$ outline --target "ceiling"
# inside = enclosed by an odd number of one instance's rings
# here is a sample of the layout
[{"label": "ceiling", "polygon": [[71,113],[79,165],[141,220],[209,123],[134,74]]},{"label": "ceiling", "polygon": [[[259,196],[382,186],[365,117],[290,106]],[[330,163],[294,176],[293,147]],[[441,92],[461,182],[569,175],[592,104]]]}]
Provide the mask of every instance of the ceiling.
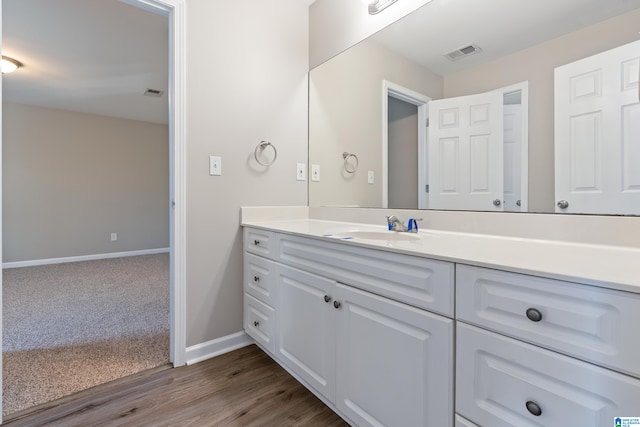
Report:
[{"label": "ceiling", "polygon": [[[533,1],[515,0],[435,0],[420,8],[396,24],[389,26],[372,37],[382,45],[441,75],[462,71],[571,32],[640,7],[640,0],[537,0]],[[479,45],[483,52],[453,62],[445,58],[443,54],[473,44]]]},{"label": "ceiling", "polygon": [[[3,76],[3,101],[158,123],[168,123],[167,83],[168,79],[168,17],[155,14],[115,0],[2,0],[2,54],[23,62],[23,67],[11,74]],[[144,96],[145,89],[157,89],[164,92],[161,97]]]}]

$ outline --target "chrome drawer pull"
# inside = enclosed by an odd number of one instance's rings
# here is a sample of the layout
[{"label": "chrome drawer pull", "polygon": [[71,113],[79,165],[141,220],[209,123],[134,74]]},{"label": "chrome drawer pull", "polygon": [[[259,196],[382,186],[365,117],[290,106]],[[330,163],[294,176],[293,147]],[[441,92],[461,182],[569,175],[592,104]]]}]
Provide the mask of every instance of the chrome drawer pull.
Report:
[{"label": "chrome drawer pull", "polygon": [[255,328],[259,327],[260,323],[258,321],[254,321],[253,323],[254,327],[257,327]]},{"label": "chrome drawer pull", "polygon": [[339,309],[341,307],[341,303],[338,301],[334,301],[333,305],[335,309]]},{"label": "chrome drawer pull", "polygon": [[254,240],[254,245],[259,246],[261,242],[258,240]]},{"label": "chrome drawer pull", "polygon": [[253,280],[255,281],[253,282],[257,282],[256,283],[260,281],[260,277],[258,276],[254,276]]},{"label": "chrome drawer pull", "polygon": [[327,303],[329,303],[332,299],[329,295],[325,295],[324,297],[324,301]]},{"label": "chrome drawer pull", "polygon": [[526,403],[526,407],[529,412],[533,415],[535,416],[539,416],[543,413],[541,408],[536,402],[532,401],[527,401]]},{"label": "chrome drawer pull", "polygon": [[542,314],[538,309],[532,308],[530,308],[526,310],[526,315],[528,319],[534,322],[538,322],[542,320]]}]

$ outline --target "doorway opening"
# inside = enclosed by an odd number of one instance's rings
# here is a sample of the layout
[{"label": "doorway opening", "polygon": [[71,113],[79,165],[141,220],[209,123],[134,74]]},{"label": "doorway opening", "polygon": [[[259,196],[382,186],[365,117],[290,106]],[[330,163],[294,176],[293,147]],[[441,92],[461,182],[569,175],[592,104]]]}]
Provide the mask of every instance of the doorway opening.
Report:
[{"label": "doorway opening", "polygon": [[[169,83],[167,92],[169,96],[168,144],[169,152],[169,196],[166,208],[169,212],[169,268],[170,332],[169,359],[175,367],[185,364],[186,341],[185,336],[185,274],[184,269],[185,261],[184,186],[185,182],[184,151],[184,33],[184,0],[122,0],[126,3],[166,17],[169,25],[168,49],[169,53]],[[4,259],[0,251],[0,262]],[[2,10],[0,6],[0,19],[2,16]],[[4,236],[0,228],[0,237]]]}]

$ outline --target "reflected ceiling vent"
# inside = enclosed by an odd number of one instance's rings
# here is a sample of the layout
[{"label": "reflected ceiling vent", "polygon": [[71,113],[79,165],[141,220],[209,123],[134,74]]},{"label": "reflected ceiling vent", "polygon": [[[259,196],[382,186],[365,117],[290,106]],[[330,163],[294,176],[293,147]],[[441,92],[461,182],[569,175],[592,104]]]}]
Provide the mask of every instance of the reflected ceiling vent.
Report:
[{"label": "reflected ceiling vent", "polygon": [[447,58],[452,61],[454,61],[476,54],[482,52],[481,48],[475,44],[472,44],[465,47],[455,50],[444,55]]},{"label": "reflected ceiling vent", "polygon": [[163,95],[164,91],[155,89],[147,88],[145,92],[144,93],[145,96],[157,97],[161,97]]}]

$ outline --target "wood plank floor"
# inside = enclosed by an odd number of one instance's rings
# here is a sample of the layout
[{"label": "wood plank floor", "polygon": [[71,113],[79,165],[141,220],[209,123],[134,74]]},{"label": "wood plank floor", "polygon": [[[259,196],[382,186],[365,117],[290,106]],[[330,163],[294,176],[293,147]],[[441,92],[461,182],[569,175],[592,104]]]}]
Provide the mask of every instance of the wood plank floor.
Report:
[{"label": "wood plank floor", "polygon": [[3,425],[14,427],[29,426],[244,426],[349,426],[344,421],[256,346],[252,345],[194,365],[180,368],[159,368],[89,389],[76,395],[43,405],[28,413],[18,414],[8,418]]}]

